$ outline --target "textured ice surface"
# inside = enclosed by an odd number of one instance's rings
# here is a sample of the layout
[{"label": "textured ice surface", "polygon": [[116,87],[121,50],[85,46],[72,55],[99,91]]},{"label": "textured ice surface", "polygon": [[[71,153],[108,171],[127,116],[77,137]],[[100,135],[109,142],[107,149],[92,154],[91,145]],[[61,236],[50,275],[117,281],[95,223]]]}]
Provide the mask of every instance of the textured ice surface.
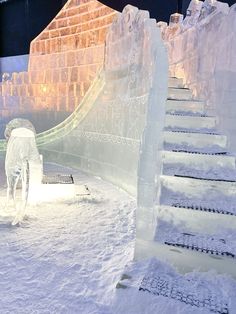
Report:
[{"label": "textured ice surface", "polygon": [[[219,121],[219,126],[222,131],[228,134],[231,148],[234,152],[236,148],[235,105],[236,94],[235,81],[236,76],[235,49],[236,45],[235,36],[235,4],[229,8],[226,3],[222,3],[218,1],[205,1],[203,5],[205,9],[202,13],[201,21],[195,21],[193,27],[188,26],[186,30],[178,34],[171,40],[167,41],[167,45],[169,49],[170,72],[172,76],[183,78],[185,84],[192,89],[195,97],[206,99],[206,110],[215,113]],[[188,22],[189,17],[187,16],[184,22]]]},{"label": "textured ice surface", "polygon": [[186,28],[194,26],[197,22],[202,8],[203,2],[198,0],[191,0],[191,1],[186,12],[186,16],[183,22],[183,27]]}]

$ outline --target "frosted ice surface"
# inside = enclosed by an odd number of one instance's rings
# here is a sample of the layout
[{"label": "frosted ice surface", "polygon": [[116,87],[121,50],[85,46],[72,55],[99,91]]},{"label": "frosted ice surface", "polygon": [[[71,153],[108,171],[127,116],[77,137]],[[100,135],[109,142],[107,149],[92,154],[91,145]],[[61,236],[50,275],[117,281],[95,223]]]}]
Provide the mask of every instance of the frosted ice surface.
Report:
[{"label": "frosted ice surface", "polygon": [[200,15],[201,11],[201,10],[203,3],[202,1],[195,0],[191,0],[191,1],[186,12],[186,16],[183,22],[184,29],[185,28],[191,27],[196,24]]},{"label": "frosted ice surface", "polygon": [[[8,139],[7,146],[5,164],[5,172],[6,172],[8,188],[7,193],[7,203],[9,202],[9,198],[12,197],[14,201],[14,206],[17,211],[13,224],[18,223],[19,219],[23,218],[27,201],[29,187],[30,177],[33,177],[33,182],[37,181],[40,182],[42,177],[42,167],[39,153],[36,145],[35,136],[35,130],[30,121],[23,119],[15,119],[10,121],[6,127],[5,134],[7,141]],[[17,200],[16,191],[17,193],[17,185],[20,180],[22,189],[21,193],[20,200]]]}]

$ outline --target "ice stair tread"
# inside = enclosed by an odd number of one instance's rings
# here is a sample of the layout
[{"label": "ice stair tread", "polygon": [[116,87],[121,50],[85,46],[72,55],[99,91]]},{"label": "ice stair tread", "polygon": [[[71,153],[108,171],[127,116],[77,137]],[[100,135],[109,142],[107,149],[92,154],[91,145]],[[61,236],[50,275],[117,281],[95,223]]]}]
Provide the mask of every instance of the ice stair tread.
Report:
[{"label": "ice stair tread", "polygon": [[190,273],[187,275],[183,275],[178,273],[169,265],[157,260],[156,265],[151,264],[149,268],[146,272],[140,284],[139,290],[144,292],[153,294],[154,295],[176,300],[194,308],[198,308],[200,312],[205,309],[213,313],[224,314],[229,314],[230,312],[229,300],[225,296],[224,291],[216,284],[215,279],[211,281],[204,278],[197,273]]},{"label": "ice stair tread", "polygon": [[202,253],[215,255],[218,256],[224,256],[232,258],[236,258],[236,254],[234,245],[225,239],[216,235],[198,234],[187,232],[176,232],[172,231],[170,232],[166,232],[166,234],[162,232],[161,236],[161,240],[165,244],[172,246],[179,247],[190,250],[194,250]]}]

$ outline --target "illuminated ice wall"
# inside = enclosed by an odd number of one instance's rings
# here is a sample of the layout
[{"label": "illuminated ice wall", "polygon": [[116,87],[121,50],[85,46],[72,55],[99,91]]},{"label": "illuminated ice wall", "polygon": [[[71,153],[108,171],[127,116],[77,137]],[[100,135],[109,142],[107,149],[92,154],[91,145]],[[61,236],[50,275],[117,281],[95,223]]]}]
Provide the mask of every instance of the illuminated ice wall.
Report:
[{"label": "illuminated ice wall", "polygon": [[104,61],[104,44],[107,30],[116,15],[116,11],[104,5],[98,1],[88,0],[69,0],[63,8],[41,34],[31,42],[28,72],[13,73],[11,77],[4,75],[2,84],[0,84],[0,137],[7,121],[11,120],[14,117],[22,117],[30,119],[35,126],[37,131],[41,131],[46,130],[61,121],[71,113],[80,103],[85,94],[98,72]]},{"label": "illuminated ice wall", "polygon": [[[105,55],[105,68],[96,79],[78,108],[66,122],[37,139],[45,159],[76,167],[101,177],[112,182],[138,198],[137,223],[137,238],[153,239],[156,224],[154,204],[158,196],[158,180],[161,169],[160,151],[162,147],[161,131],[164,125],[165,103],[167,96],[167,77],[168,73],[167,54],[159,30],[156,26],[156,21],[149,18],[149,13],[128,5],[113,23],[107,35]],[[136,251],[140,250],[136,246]]]},{"label": "illuminated ice wall", "polygon": [[176,77],[183,78],[184,82],[189,88],[193,90],[196,97],[206,100],[206,109],[209,115],[214,114],[217,116],[220,130],[229,136],[231,150],[236,151],[236,127],[235,123],[236,115],[235,103],[236,99],[236,59],[235,55],[236,43],[235,30],[236,32],[236,4],[229,8],[227,4],[216,1],[212,1],[211,7],[208,6],[209,10],[204,9],[204,16],[197,18],[192,26],[189,22],[183,27],[182,31],[171,39],[167,41],[169,48],[170,70],[171,75]]}]

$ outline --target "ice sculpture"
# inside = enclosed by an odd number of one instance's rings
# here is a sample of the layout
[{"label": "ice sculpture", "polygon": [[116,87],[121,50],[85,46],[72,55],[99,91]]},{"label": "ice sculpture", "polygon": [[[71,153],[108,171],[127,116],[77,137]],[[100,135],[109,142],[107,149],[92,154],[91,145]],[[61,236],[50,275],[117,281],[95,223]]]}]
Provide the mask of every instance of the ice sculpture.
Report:
[{"label": "ice sculpture", "polygon": [[201,21],[201,20],[206,18],[209,15],[215,11],[217,7],[216,6],[217,1],[215,0],[205,0],[202,6],[201,11],[199,17],[199,21]]},{"label": "ice sculpture", "polygon": [[3,73],[2,76],[2,82],[5,82],[9,80],[10,78],[10,74],[8,73]]},{"label": "ice sculpture", "polygon": [[167,39],[171,39],[172,38],[181,32],[182,30],[183,15],[178,13],[175,13],[170,16],[170,18],[169,25],[166,30],[165,34],[165,38]]},{"label": "ice sculpture", "polygon": [[[29,188],[29,184],[40,183],[42,179],[42,166],[39,153],[36,145],[35,136],[35,130],[30,121],[23,119],[14,119],[7,124],[5,132],[5,136],[7,140],[7,147],[5,163],[5,170],[7,178],[7,206],[11,197],[13,199],[16,212],[15,218],[12,223],[14,225],[20,222],[24,218],[28,196]],[[18,195],[18,190],[20,190],[20,195]]]},{"label": "ice sculpture", "polygon": [[157,23],[157,27],[159,27],[161,32],[162,38],[164,39],[165,38],[165,34],[168,24],[166,22],[160,21],[158,22]]},{"label": "ice sculpture", "polygon": [[183,26],[185,29],[194,26],[198,21],[199,17],[201,13],[202,5],[203,7],[203,2],[198,0],[191,0],[191,1],[186,12],[186,16],[183,22]]},{"label": "ice sculpture", "polygon": [[213,13],[217,13],[221,12],[224,14],[228,14],[229,10],[229,7],[227,3],[225,3],[215,0],[205,0],[201,8],[201,11],[199,17],[199,21],[203,20],[209,16],[211,17]]}]

